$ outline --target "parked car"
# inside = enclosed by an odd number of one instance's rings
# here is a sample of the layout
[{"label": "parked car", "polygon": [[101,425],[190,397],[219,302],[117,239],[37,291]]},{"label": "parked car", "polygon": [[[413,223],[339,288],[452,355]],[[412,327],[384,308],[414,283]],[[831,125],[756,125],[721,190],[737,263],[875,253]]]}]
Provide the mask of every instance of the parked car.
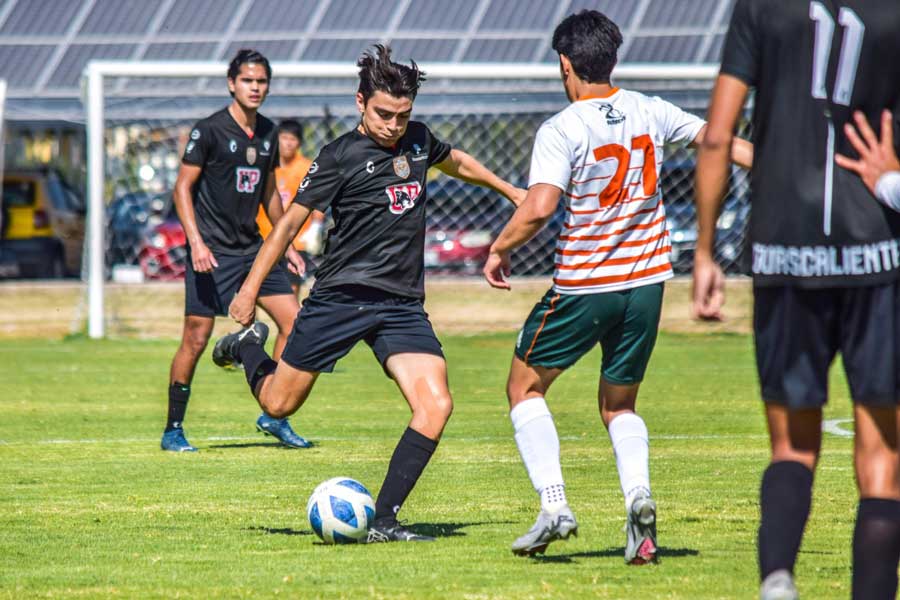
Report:
[{"label": "parked car", "polygon": [[183,279],[186,267],[187,252],[186,241],[186,235],[180,222],[172,209],[167,218],[161,223],[150,229],[141,242],[138,254],[138,261],[145,279],[162,281]]},{"label": "parked car", "polygon": [[139,265],[139,253],[143,242],[153,228],[165,221],[171,211],[172,203],[170,193],[154,194],[143,191],[125,193],[111,202],[107,209],[106,264],[110,269],[117,265]]},{"label": "parked car", "polygon": [[3,177],[2,204],[3,232],[0,275],[19,277],[59,278],[69,275],[76,275],[80,272],[85,231],[85,207],[82,196],[71,187],[56,170],[48,168],[7,171]]},{"label": "parked car", "polygon": [[[691,273],[697,236],[693,186],[695,165],[694,161],[668,161],[663,164],[660,180],[672,247],[670,257],[675,273]],[[740,273],[746,269],[743,254],[750,215],[750,208],[747,178],[734,176],[740,171],[737,167],[733,167],[729,194],[725,198],[716,226],[715,257],[727,273]]]},{"label": "parked car", "polygon": [[[439,177],[428,183],[428,190],[424,263],[428,273],[475,275],[480,274],[491,244],[512,214],[513,206],[498,193],[449,177]],[[533,240],[515,252],[512,257],[514,272],[518,275],[532,275],[547,274],[553,271],[556,239],[565,215],[562,204],[548,225],[537,234]]]}]

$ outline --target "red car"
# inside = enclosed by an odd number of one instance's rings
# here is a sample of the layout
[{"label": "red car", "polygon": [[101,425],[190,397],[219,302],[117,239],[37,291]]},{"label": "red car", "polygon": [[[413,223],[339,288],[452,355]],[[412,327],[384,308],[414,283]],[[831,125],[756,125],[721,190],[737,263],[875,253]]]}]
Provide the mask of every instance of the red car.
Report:
[{"label": "red car", "polygon": [[478,229],[462,230],[435,228],[430,228],[426,231],[425,240],[424,265],[429,272],[436,273],[447,273],[471,275],[479,274],[488,256],[493,237],[491,231]]},{"label": "red car", "polygon": [[141,243],[138,257],[139,263],[145,279],[162,281],[179,280],[184,278],[187,255],[186,240],[186,235],[179,221],[174,219],[169,219],[153,228]]}]

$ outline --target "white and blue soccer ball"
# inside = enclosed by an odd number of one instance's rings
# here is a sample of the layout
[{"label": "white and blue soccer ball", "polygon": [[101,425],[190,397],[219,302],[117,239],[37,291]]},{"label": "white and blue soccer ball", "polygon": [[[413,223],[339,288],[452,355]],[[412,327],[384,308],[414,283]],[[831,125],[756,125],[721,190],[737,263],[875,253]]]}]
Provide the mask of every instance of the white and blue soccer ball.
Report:
[{"label": "white and blue soccer ball", "polygon": [[367,535],[368,528],[374,519],[375,511],[374,502],[370,493],[361,483],[349,477],[338,477],[327,480],[316,487],[309,499],[307,506],[307,513],[310,524],[315,533],[327,544],[342,544],[364,542]]}]

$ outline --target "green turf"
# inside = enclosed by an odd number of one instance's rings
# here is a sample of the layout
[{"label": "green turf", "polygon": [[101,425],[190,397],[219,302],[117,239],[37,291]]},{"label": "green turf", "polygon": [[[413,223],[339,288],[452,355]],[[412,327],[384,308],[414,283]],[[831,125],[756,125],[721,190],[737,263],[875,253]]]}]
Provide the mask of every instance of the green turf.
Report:
[{"label": "green turf", "polygon": [[[205,357],[196,378],[185,429],[202,452],[192,455],[165,454],[157,448],[165,414],[165,382],[174,342],[120,341],[17,341],[0,343],[0,597],[206,597],[595,598],[751,598],[757,593],[755,541],[758,481],[768,455],[749,337],[661,335],[638,405],[651,431],[651,477],[660,508],[661,565],[629,568],[622,561],[624,511],[609,440],[597,416],[595,397],[599,352],[590,355],[557,382],[548,399],[560,432],[568,496],[580,523],[580,538],[550,546],[545,558],[514,558],[508,544],[532,524],[538,504],[513,442],[503,391],[514,336],[444,337],[456,409],[439,450],[400,516],[440,539],[430,545],[327,546],[318,544],[305,518],[306,499],[316,483],[339,474],[358,478],[376,493],[390,454],[408,418],[405,403],[362,344],[328,376],[324,376],[294,422],[298,431],[319,443],[313,450],[285,450],[253,432],[257,411],[240,372],[220,372]],[[800,594],[808,598],[841,598],[849,596],[849,545],[855,506],[850,439],[826,435],[810,521],[798,566]],[[845,417],[850,413],[845,384],[836,368],[827,418]]]}]

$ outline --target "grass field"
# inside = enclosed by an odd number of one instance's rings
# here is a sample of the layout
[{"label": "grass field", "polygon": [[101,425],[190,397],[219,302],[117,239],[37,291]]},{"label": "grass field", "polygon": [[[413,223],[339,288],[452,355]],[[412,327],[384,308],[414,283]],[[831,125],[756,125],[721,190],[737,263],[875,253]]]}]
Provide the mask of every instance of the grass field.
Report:
[{"label": "grass field", "polygon": [[[401,514],[419,531],[439,536],[437,544],[337,547],[318,544],[304,516],[306,498],[317,483],[339,474],[358,478],[377,494],[388,458],[408,418],[404,402],[363,344],[340,363],[335,374],[322,377],[310,400],[294,420],[298,431],[319,443],[311,450],[285,450],[253,432],[257,411],[241,374],[218,371],[205,356],[196,379],[185,429],[202,452],[188,456],[163,453],[157,448],[165,411],[165,379],[175,341],[0,341],[0,597],[165,597],[586,598],[753,598],[757,592],[755,545],[758,481],[767,456],[765,431],[758,400],[751,339],[744,335],[696,335],[662,334],[638,405],[651,431],[651,476],[659,507],[660,565],[628,568],[622,561],[624,511],[609,440],[597,416],[595,398],[599,355],[596,351],[560,379],[548,399],[560,432],[568,495],[580,524],[580,538],[552,545],[544,557],[525,559],[512,556],[508,544],[531,525],[538,505],[512,439],[503,390],[514,335],[444,336],[456,409],[436,456]],[[849,545],[855,508],[850,438],[826,434],[811,519],[798,566],[799,588],[805,598],[843,598],[849,596]],[[836,369],[828,419],[850,414],[845,384]]]}]

